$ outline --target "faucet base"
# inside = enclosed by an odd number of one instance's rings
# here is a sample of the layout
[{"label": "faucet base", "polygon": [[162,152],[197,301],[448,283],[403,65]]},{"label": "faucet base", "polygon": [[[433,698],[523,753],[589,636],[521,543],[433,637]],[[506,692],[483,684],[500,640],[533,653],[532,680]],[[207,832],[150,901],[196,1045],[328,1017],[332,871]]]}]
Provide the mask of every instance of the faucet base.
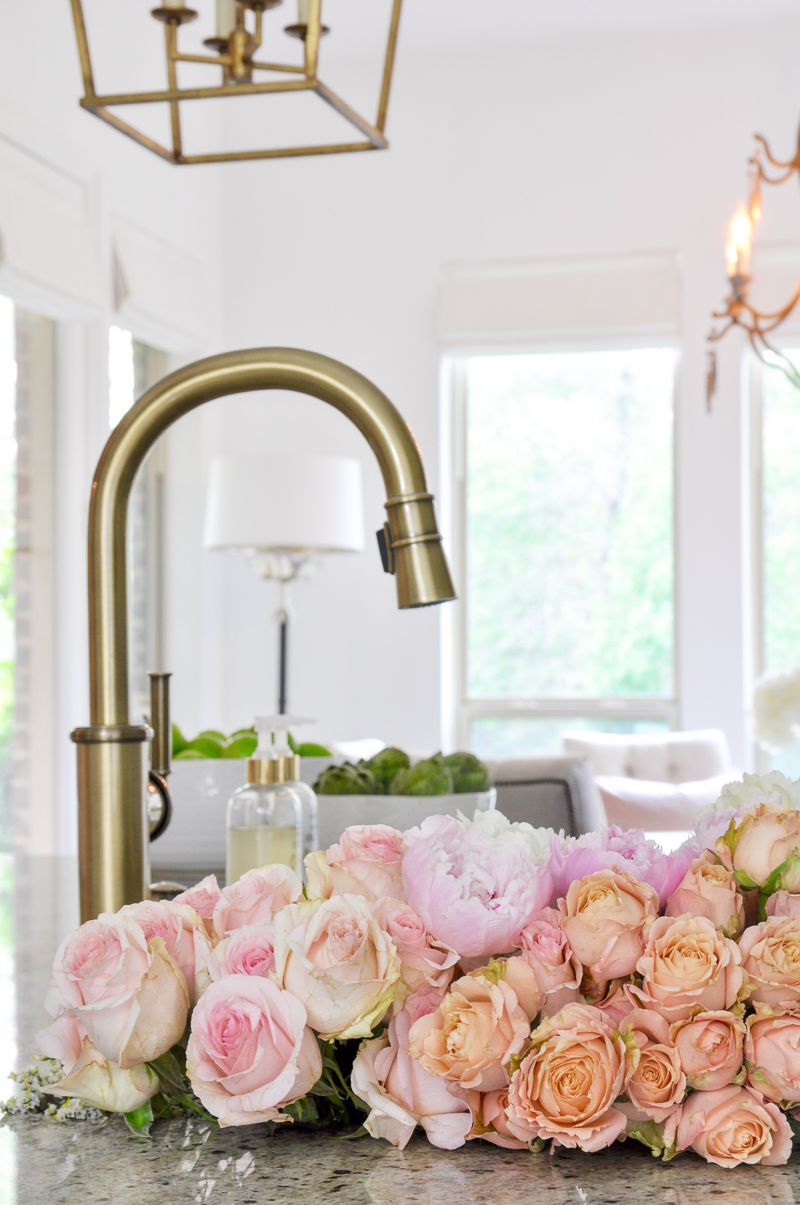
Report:
[{"label": "faucet base", "polygon": [[147,777],[145,757],[151,730],[145,725],[97,725],[76,729],[71,735],[77,746],[79,811],[79,846],[81,923],[95,918],[102,912],[115,912],[125,904],[138,902],[146,898],[149,881],[149,852],[146,790]]}]

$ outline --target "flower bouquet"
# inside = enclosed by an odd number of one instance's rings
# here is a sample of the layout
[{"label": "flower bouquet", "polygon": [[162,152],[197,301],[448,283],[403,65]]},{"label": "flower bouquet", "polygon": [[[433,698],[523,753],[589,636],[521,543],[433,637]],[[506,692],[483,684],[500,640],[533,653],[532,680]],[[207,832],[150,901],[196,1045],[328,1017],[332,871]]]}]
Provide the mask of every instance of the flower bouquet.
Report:
[{"label": "flower bouquet", "polygon": [[147,1133],[154,1119],[193,1110],[228,1126],[295,1123],[347,1127],[404,1147],[418,1125],[433,1145],[451,1150],[478,1139],[532,1153],[549,1144],[593,1152],[625,1139],[640,1141],[665,1160],[689,1148],[718,1165],[784,1164],[790,1156],[800,1098],[800,786],[774,774],[730,784],[698,823],[697,835],[669,855],[640,832],[610,828],[575,839],[508,821],[496,811],[467,818],[431,817],[405,834],[383,825],[348,828],[336,845],[306,858],[307,886],[285,865],[266,865],[221,890],[212,876],[170,902],[142,902],[92,920],[67,936],[56,954],[47,1007],[55,1022],[39,1035],[41,1051],[64,1070],[48,1077],[41,1093],[124,1115],[135,1132]]}]

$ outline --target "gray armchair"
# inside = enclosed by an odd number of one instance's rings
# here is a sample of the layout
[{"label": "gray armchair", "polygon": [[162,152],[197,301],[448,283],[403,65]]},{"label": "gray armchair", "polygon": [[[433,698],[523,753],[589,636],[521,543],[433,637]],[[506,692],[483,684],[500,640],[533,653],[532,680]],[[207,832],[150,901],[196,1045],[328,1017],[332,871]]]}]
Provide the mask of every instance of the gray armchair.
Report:
[{"label": "gray armchair", "polygon": [[607,822],[604,806],[594,779],[589,757],[563,756],[507,759],[484,759],[497,791],[496,807],[512,821],[529,823],[535,827],[550,827],[569,836],[576,836],[605,826]]}]

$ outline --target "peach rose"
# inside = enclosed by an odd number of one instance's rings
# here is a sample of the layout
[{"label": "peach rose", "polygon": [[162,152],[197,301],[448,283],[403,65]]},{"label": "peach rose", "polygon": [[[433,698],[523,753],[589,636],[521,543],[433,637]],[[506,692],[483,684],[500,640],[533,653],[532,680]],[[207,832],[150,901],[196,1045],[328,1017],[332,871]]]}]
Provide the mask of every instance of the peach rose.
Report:
[{"label": "peach rose", "polygon": [[651,1010],[635,1010],[624,1020],[625,1030],[634,1040],[639,1050],[639,1061],[627,1084],[626,1092],[633,1107],[620,1106],[630,1121],[645,1121],[649,1119],[661,1124],[673,1112],[683,1099],[686,1089],[686,1078],[682,1069],[678,1052],[671,1043],[669,1025],[661,1016]]},{"label": "peach rose", "polygon": [[403,1010],[391,1020],[387,1033],[378,1039],[362,1042],[353,1065],[351,1080],[352,1091],[370,1107],[370,1113],[363,1125],[373,1138],[383,1138],[402,1150],[407,1144],[417,1125],[422,1126],[430,1143],[442,1149],[454,1149],[463,1145],[472,1125],[472,1116],[464,1094],[440,1078],[431,1075],[409,1053],[409,1036],[414,1011]]},{"label": "peach rose", "polygon": [[115,914],[100,914],[99,920],[112,923],[115,916],[139,924],[148,943],[153,937],[162,937],[167,950],[185,977],[188,988],[190,1007],[196,1003],[199,992],[205,984],[201,975],[201,984],[196,983],[196,968],[203,968],[211,951],[211,944],[200,917],[192,907],[171,902],[144,901],[140,903],[124,906]]},{"label": "peach rose", "polygon": [[748,978],[750,990],[748,998],[751,1003],[760,1002],[778,1008],[795,1008],[800,1000],[800,919],[772,916],[762,923],[746,929],[739,942],[745,972]]},{"label": "peach rose", "polygon": [[59,1082],[47,1087],[47,1094],[65,1097],[77,1097],[86,1104],[107,1112],[128,1113],[139,1108],[158,1092],[160,1085],[158,1077],[144,1063],[123,1071],[117,1063],[107,1060],[89,1040],[83,1027],[73,1016],[65,1015],[35,1036],[41,1052],[62,1062],[64,1075]]},{"label": "peach rose", "polygon": [[415,1020],[409,1035],[409,1053],[432,1075],[445,1078],[468,1090],[492,1091],[508,1085],[511,1057],[520,1053],[526,1044],[530,1033],[530,1023],[513,990],[499,975],[493,975],[491,963],[489,968],[474,971],[453,983],[436,1012]]},{"label": "peach rose", "polygon": [[508,1128],[507,1110],[508,1106],[508,1087],[491,1092],[483,1093],[472,1091],[468,1097],[473,1117],[473,1126],[466,1138],[471,1139],[480,1138],[507,1149],[526,1149],[529,1144],[515,1137]]},{"label": "peach rose", "polygon": [[739,949],[735,942],[723,936],[707,918],[685,916],[680,918],[662,917],[653,922],[644,953],[635,967],[644,979],[642,989],[629,984],[628,993],[644,1007],[657,1010],[671,1022],[687,1019],[694,1008],[709,1011],[732,1008],[742,990],[744,980]]},{"label": "peach rose", "polygon": [[613,980],[607,986],[606,993],[602,997],[586,1001],[602,1012],[612,1027],[622,1030],[624,1026],[623,1022],[637,1006],[631,999],[627,991],[630,981],[626,980]]},{"label": "peach rose", "polygon": [[562,926],[562,915],[557,909],[547,908],[542,910],[536,919],[521,932],[520,941],[522,956],[534,971],[539,989],[543,996],[542,1009],[546,1015],[553,1015],[567,1004],[578,1001],[583,973],[580,961],[571,949]]},{"label": "peach rose", "polygon": [[159,936],[147,942],[139,925],[113,916],[109,921],[93,920],[67,935],[55,955],[52,981],[44,1004],[52,1017],[71,1014],[82,1023],[91,1042],[105,1057],[125,1070],[156,1058],[171,1048],[184,1034],[189,1005],[186,981]]},{"label": "peach rose", "polygon": [[789,1124],[779,1108],[750,1089],[731,1084],[715,1091],[691,1093],[680,1111],[676,1135],[677,1151],[690,1147],[708,1161],[728,1169],[743,1163],[773,1166],[785,1164],[791,1155],[792,1139]]},{"label": "peach rose", "polygon": [[271,972],[275,970],[274,945],[274,933],[273,924],[263,923],[244,927],[233,931],[229,937],[222,940],[208,956],[207,969],[210,980],[215,982],[229,975],[249,975],[269,978]]},{"label": "peach rose", "polygon": [[207,934],[212,943],[216,942],[217,938],[213,925],[213,911],[222,894],[215,875],[207,876],[195,886],[173,897],[172,903],[186,905],[193,908],[201,919]]},{"label": "peach rose", "polygon": [[800,1103],[800,1012],[773,1011],[757,1005],[757,1013],[748,1018],[745,1054],[748,1066],[747,1081],[753,1089],[777,1104],[787,1105]]},{"label": "peach rose", "polygon": [[322,1074],[321,1056],[315,1036],[306,1025],[306,1010],[296,998],[262,977],[232,975],[213,983],[204,994],[193,1012],[187,1054],[187,1075],[200,1102],[218,1119],[221,1126],[248,1125],[266,1121],[281,1122],[290,1119],[279,1110],[306,1095]]},{"label": "peach rose", "polygon": [[212,919],[217,938],[221,939],[237,929],[264,921],[271,921],[276,913],[285,906],[298,900],[302,894],[302,883],[292,869],[282,864],[274,864],[248,871],[239,880],[225,888],[214,908]]},{"label": "peach rose", "polygon": [[307,1008],[309,1025],[325,1039],[368,1037],[393,1002],[402,968],[395,945],[373,916],[369,903],[364,897],[346,894],[323,901],[318,899],[291,904],[279,912],[274,920],[276,977],[281,986],[295,995]]},{"label": "peach rose", "polygon": [[625,1130],[626,1116],[613,1103],[624,1090],[638,1062],[639,1049],[614,1031],[600,1010],[587,1005],[571,1004],[541,1023],[531,1036],[532,1047],[512,1076],[509,1092],[508,1129],[514,1136],[529,1144],[539,1138],[553,1140],[554,1145],[573,1146],[592,1153],[609,1145]]},{"label": "peach rose", "polygon": [[[793,855],[800,853],[800,811],[785,805],[776,794],[767,801],[763,801],[748,809],[738,824],[734,820],[726,833],[716,841],[716,851],[727,867],[732,870],[743,887],[750,888],[763,885],[775,871]],[[791,889],[795,884],[787,882],[778,885]]]},{"label": "peach rose", "polygon": [[563,929],[572,951],[597,982],[625,976],[633,972],[641,955],[650,926],[658,915],[659,901],[655,891],[626,872],[620,873],[604,868],[573,882],[569,887],[566,898],[559,900]]},{"label": "peach rose", "polygon": [[421,919],[409,905],[398,899],[382,898],[373,905],[373,914],[381,927],[394,942],[401,962],[401,977],[407,991],[414,992],[426,984],[444,993],[452,980],[455,967],[459,959],[458,953],[442,943],[435,941],[427,931]]},{"label": "peach rose", "polygon": [[767,917],[774,916],[796,919],[800,918],[800,894],[795,894],[785,890],[780,890],[767,898],[765,910]]},{"label": "peach rose", "polygon": [[727,936],[735,939],[744,927],[744,903],[732,873],[704,852],[702,857],[692,861],[688,870],[675,892],[668,899],[665,914],[672,917],[688,914],[707,917],[718,928],[724,930]]},{"label": "peach rose", "polygon": [[406,845],[402,832],[385,825],[354,825],[345,829],[338,844],[334,844],[327,850],[308,855],[305,860],[309,898],[329,898],[333,895],[347,893],[361,895],[373,900],[383,897],[406,899],[401,874],[401,864]]},{"label": "peach rose", "polygon": [[743,1020],[726,1010],[695,1013],[690,1019],[676,1022],[670,1028],[671,1039],[677,1051],[689,1088],[707,1091],[714,1091],[730,1084],[739,1074],[742,1068],[744,1039],[746,1030]]}]

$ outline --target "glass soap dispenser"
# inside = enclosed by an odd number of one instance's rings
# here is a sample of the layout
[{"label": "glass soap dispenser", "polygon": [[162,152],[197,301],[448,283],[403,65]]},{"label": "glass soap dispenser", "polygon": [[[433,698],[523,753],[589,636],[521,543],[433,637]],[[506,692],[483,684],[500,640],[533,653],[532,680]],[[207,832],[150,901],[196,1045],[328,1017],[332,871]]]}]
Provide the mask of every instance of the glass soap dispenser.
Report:
[{"label": "glass soap dispenser", "polygon": [[248,870],[272,863],[284,863],[302,877],[304,853],[316,847],[317,813],[316,796],[309,786],[299,781],[300,761],[288,745],[288,725],[303,722],[287,716],[256,717],[255,726],[259,736],[255,755],[247,760],[247,783],[235,791],[227,805],[226,882],[231,884]]}]

